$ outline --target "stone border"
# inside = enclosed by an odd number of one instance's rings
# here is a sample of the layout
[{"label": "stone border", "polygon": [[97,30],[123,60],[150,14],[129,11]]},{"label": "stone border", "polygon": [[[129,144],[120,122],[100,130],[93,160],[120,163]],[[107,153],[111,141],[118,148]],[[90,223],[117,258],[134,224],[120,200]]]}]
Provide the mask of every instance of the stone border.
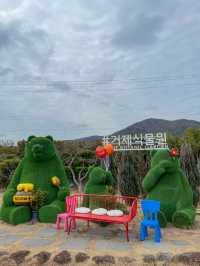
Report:
[{"label": "stone border", "polygon": [[4,251],[0,251],[0,266],[7,266],[5,265],[14,266],[18,265],[23,266],[40,266],[53,265],[51,266],[68,265],[74,266],[81,265],[89,265],[93,266],[98,265],[114,265],[125,266],[132,265],[130,266],[139,265],[181,265],[200,265],[200,252],[187,252],[174,255],[170,253],[166,252],[161,252],[155,255],[149,254],[143,255],[142,261],[135,258],[126,256],[122,257],[115,257],[107,254],[92,257],[88,254],[84,252],[79,252],[73,255],[67,250],[63,250],[56,254],[51,253],[46,251],[42,251],[36,254],[32,255],[30,250],[20,250],[9,254],[9,253]]}]

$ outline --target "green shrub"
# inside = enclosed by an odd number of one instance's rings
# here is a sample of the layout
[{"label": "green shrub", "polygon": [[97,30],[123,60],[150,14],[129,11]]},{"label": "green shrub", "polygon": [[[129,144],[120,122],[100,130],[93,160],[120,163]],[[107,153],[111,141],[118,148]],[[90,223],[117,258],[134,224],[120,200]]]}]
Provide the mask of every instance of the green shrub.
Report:
[{"label": "green shrub", "polygon": [[42,191],[38,189],[34,189],[32,196],[33,197],[32,199],[31,206],[32,210],[38,211],[40,208],[46,204],[48,193],[47,191]]},{"label": "green shrub", "polygon": [[0,188],[6,188],[10,181],[11,177],[15,170],[19,162],[19,159],[17,158],[13,158],[15,159],[6,159],[0,162]]}]

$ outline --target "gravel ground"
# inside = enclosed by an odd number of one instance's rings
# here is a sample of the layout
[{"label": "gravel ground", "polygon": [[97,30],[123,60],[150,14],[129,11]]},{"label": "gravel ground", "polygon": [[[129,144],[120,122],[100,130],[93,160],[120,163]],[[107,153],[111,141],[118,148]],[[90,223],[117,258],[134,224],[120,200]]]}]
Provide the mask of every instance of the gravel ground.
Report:
[{"label": "gravel ground", "polygon": [[[63,232],[63,228],[56,230],[52,224],[42,224],[38,223],[34,224],[29,223],[21,225],[13,226],[0,221],[0,265],[26,265],[57,265],[61,264],[66,265],[76,265],[80,263],[84,265],[151,265],[163,265],[170,261],[171,265],[178,262],[182,263],[185,259],[187,266],[190,261],[187,255],[183,256],[182,254],[200,251],[200,216],[197,216],[196,222],[192,229],[188,230],[179,229],[169,226],[162,230],[162,239],[161,243],[154,243],[153,238],[153,231],[150,231],[148,239],[143,242],[138,240],[140,219],[140,212],[130,225],[130,242],[125,242],[123,227],[116,225],[110,225],[103,228],[97,224],[91,223],[89,230],[84,222],[78,222],[78,230],[74,231],[69,235]],[[191,265],[200,265],[200,254],[192,253],[192,256],[195,257],[194,261],[199,263]],[[19,256],[23,259],[20,263],[16,262]],[[182,255],[182,257],[177,259],[177,255]]]}]

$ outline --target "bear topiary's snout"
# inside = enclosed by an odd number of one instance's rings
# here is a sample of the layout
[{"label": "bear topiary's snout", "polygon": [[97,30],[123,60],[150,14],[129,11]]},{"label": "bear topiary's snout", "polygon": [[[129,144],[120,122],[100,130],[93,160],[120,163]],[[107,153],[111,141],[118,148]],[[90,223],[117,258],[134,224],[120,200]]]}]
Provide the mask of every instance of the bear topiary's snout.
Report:
[{"label": "bear topiary's snout", "polygon": [[44,149],[42,145],[40,144],[35,144],[32,148],[32,152],[35,158],[36,156],[37,158],[37,156],[42,154]]}]

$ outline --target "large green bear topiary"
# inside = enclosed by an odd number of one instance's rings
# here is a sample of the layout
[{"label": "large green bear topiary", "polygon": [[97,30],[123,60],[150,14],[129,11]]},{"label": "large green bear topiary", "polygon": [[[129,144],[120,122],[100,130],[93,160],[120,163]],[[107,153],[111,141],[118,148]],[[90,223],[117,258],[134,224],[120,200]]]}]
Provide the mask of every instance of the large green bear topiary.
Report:
[{"label": "large green bear topiary", "polygon": [[[54,223],[57,214],[63,212],[65,208],[65,199],[68,194],[69,196],[69,187],[63,164],[58,155],[51,136],[43,137],[30,136],[28,139],[25,149],[25,153],[24,157],[19,164],[3,197],[3,204],[1,210],[1,219],[11,224],[17,224],[26,222],[31,219],[31,210],[29,206],[16,206],[13,202],[13,197],[16,193],[18,184],[25,183],[32,183],[36,189],[47,192],[46,205],[45,205],[39,209],[39,220],[42,222],[47,222]],[[57,176],[60,180],[60,186],[58,187],[53,185],[51,179],[53,176]]]},{"label": "large green bear topiary", "polygon": [[151,168],[145,177],[143,181],[143,186],[144,190],[148,193],[147,196],[148,199],[156,200],[160,201],[161,205],[161,210],[159,216],[160,223],[162,227],[166,226],[167,222],[171,222],[177,227],[188,227],[192,225],[194,221],[196,212],[193,203],[193,196],[191,188],[185,176],[180,167],[179,161],[177,157],[171,157],[169,150],[159,150],[153,153],[151,164]]}]

